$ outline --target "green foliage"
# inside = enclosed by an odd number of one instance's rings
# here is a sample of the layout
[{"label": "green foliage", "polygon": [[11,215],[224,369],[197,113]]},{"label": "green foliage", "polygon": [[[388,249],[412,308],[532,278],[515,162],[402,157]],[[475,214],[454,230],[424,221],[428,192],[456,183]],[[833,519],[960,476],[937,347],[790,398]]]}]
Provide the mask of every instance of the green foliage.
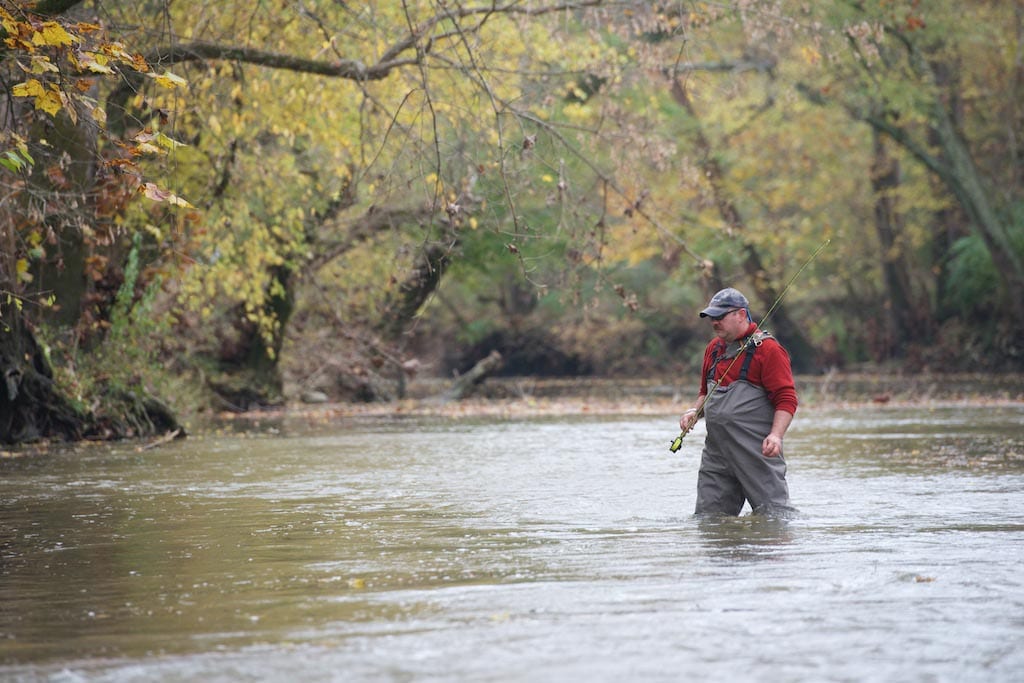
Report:
[{"label": "green foliage", "polygon": [[[970,235],[958,239],[952,246],[945,275],[945,301],[940,302],[958,314],[979,321],[991,316],[1005,301],[998,272],[993,262],[990,251],[978,236]],[[1018,203],[1012,209],[1008,219],[1012,244],[1018,253],[1024,256],[1024,203]]]},{"label": "green foliage", "polygon": [[952,246],[946,275],[947,285],[946,304],[962,315],[966,314],[973,316],[985,311],[993,310],[998,301],[998,277],[989,252],[979,237],[972,235],[958,239]]},{"label": "green foliage", "polygon": [[[126,263],[125,278],[116,296],[107,332],[97,347],[88,349],[69,344],[59,332],[51,330],[48,354],[55,362],[55,376],[78,408],[100,416],[130,415],[135,406],[125,413],[125,406],[118,402],[130,396],[140,402],[144,396],[174,396],[181,388],[162,356],[163,343],[171,332],[171,319],[159,313],[156,302],[161,293],[162,283],[158,277],[140,291],[141,273],[141,254],[144,242],[141,233],[135,233]],[[188,407],[183,403],[178,406],[183,410]]]}]

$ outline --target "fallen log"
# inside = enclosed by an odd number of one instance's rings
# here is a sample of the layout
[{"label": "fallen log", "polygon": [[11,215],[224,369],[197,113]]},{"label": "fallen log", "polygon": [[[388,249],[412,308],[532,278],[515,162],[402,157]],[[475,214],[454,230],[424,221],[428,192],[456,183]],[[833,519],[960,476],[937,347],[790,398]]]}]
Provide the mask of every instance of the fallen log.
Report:
[{"label": "fallen log", "polygon": [[468,371],[456,378],[452,385],[443,397],[445,401],[459,400],[469,395],[484,379],[498,370],[503,365],[503,358],[498,351],[492,350],[489,355],[478,362]]}]

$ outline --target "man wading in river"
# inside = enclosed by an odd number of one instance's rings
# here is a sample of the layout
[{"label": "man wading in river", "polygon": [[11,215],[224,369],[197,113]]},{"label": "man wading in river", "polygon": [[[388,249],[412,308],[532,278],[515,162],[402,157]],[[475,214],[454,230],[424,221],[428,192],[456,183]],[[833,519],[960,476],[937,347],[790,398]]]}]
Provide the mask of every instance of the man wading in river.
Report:
[{"label": "man wading in river", "polygon": [[696,514],[738,515],[746,499],[755,513],[791,512],[783,451],[783,437],[795,414],[798,401],[788,353],[771,335],[759,329],[750,316],[748,299],[736,289],[726,288],[716,293],[700,316],[710,321],[715,335],[706,348],[703,362],[701,391],[693,405],[680,417],[680,426],[685,434],[701,416],[706,417],[707,431],[698,478]]}]

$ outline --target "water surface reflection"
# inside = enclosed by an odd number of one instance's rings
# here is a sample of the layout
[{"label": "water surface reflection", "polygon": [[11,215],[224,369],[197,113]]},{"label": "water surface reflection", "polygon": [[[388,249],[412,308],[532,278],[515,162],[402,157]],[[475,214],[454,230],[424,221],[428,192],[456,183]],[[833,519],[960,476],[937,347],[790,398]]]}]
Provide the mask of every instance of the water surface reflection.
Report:
[{"label": "water surface reflection", "polygon": [[424,420],[350,422],[313,430],[286,426],[280,435],[193,439],[151,451],[101,446],[0,463],[0,675],[6,680],[142,680],[503,681],[745,679],[783,681],[903,680],[1012,681],[1024,670],[1024,588],[1020,574],[1024,525],[1023,406],[995,410],[804,412],[787,437],[791,492],[801,514],[791,517],[692,518],[700,433],[674,455],[666,449],[675,418],[603,418],[483,422]]}]

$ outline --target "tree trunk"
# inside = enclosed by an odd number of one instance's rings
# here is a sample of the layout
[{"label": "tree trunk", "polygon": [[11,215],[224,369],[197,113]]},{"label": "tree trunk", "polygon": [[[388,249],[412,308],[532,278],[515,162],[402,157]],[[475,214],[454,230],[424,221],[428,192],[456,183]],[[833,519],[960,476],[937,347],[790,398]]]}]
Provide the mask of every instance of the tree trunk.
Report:
[{"label": "tree trunk", "polygon": [[33,335],[26,327],[17,308],[5,302],[0,302],[0,317],[4,324],[0,326],[0,427],[0,443],[9,444],[28,443],[44,439],[79,440],[88,428],[88,419],[61,394],[54,383],[51,369],[45,356],[39,348]]},{"label": "tree trunk", "polygon": [[[938,176],[955,197],[967,216],[974,231],[985,245],[1004,286],[1006,306],[1019,328],[1024,324],[1024,298],[1018,294],[1024,290],[1024,256],[1015,249],[1008,224],[993,204],[992,196],[974,161],[968,144],[956,125],[954,115],[940,96],[936,96],[928,113],[933,140],[938,146],[941,155],[936,155],[913,139],[907,131],[882,116],[864,115],[860,117],[876,130],[889,136]],[[932,80],[941,87],[945,84],[941,65],[931,65],[910,41],[902,37],[912,65],[923,78]]]},{"label": "tree trunk", "polygon": [[904,254],[904,248],[899,239],[901,221],[895,204],[894,193],[899,185],[899,164],[887,152],[883,138],[876,131],[873,135],[874,156],[871,171],[871,180],[874,193],[874,210],[875,226],[880,245],[881,263],[886,290],[886,304],[889,332],[886,336],[885,352],[888,357],[901,357],[907,343],[920,334],[920,328],[924,323],[912,291],[911,279]]},{"label": "tree trunk", "polygon": [[437,289],[450,262],[453,244],[429,243],[422,248],[413,270],[386,304],[380,328],[385,343],[395,344],[395,352],[390,354],[392,369],[396,378],[398,398],[404,398],[406,393],[406,368],[403,356],[406,336],[416,316],[426,301]]},{"label": "tree trunk", "polygon": [[294,274],[286,266],[278,266],[271,269],[269,289],[273,293],[268,296],[262,314],[276,321],[272,339],[265,339],[259,325],[247,318],[243,303],[233,307],[228,315],[216,359],[219,374],[208,378],[207,385],[230,409],[241,412],[280,404],[284,401],[283,384],[279,366],[279,359],[286,329],[294,308]]},{"label": "tree trunk", "polygon": [[381,328],[383,336],[391,340],[397,340],[403,335],[423,305],[438,287],[450,261],[452,247],[448,244],[431,243],[424,246],[412,271],[385,306]]},{"label": "tree trunk", "polygon": [[1009,229],[992,205],[966,144],[959,136],[941,105],[937,103],[936,108],[942,111],[936,132],[949,165],[944,178],[966,211],[976,232],[983,240],[1006,288],[1008,302],[1017,320],[1024,320],[1024,297],[1018,296],[1024,289],[1024,260],[1015,248],[1009,235]]},{"label": "tree trunk", "polygon": [[[88,111],[79,110],[75,121],[63,110],[51,121],[39,121],[34,124],[30,137],[34,140],[46,140],[46,144],[33,145],[32,151],[35,162],[30,181],[34,191],[29,194],[52,198],[42,210],[48,238],[45,242],[46,257],[34,265],[34,284],[41,291],[51,292],[60,306],[39,311],[47,321],[66,328],[73,328],[81,319],[83,299],[87,291],[87,262],[96,244],[87,244],[83,231],[85,226],[97,229],[96,197],[102,192],[96,181],[99,154],[98,145],[99,128]],[[54,181],[49,175],[58,168],[60,181]],[[20,210],[31,216],[30,207],[21,205]]]},{"label": "tree trunk", "polygon": [[172,411],[160,401],[144,393],[119,390],[106,398],[116,413],[98,417],[75,406],[60,390],[54,381],[50,364],[16,306],[0,302],[0,357],[0,443],[8,445],[31,443],[43,440],[74,441],[85,439],[108,439],[133,438],[172,433],[174,438],[183,438],[185,434]]},{"label": "tree trunk", "polygon": [[[292,268],[280,264],[269,271],[269,294],[262,313],[277,322],[272,339],[265,340],[258,326],[246,317],[244,304],[239,304],[227,315],[214,360],[219,371],[218,375],[207,380],[208,386],[224,403],[226,408],[241,412],[278,404],[284,400],[283,383],[279,365],[280,355],[288,325],[295,308],[295,293],[300,277]],[[333,258],[348,250],[358,241],[368,238],[371,233],[366,230],[367,220],[358,221],[349,231],[349,238],[341,245],[323,245],[316,242],[317,230],[322,224],[333,221],[343,212],[355,203],[354,189],[347,187],[320,211],[313,213],[305,227],[308,251],[319,254],[304,265],[305,271],[314,271],[325,263],[323,253],[329,250]]]}]

